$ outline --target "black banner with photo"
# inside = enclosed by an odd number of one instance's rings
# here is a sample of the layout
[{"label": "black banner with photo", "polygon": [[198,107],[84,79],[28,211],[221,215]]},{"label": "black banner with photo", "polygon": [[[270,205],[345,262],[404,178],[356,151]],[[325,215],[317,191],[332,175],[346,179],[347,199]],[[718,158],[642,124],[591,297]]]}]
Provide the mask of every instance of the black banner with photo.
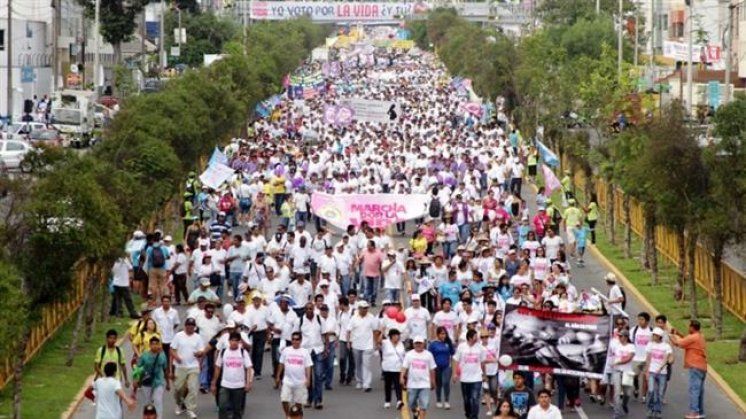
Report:
[{"label": "black banner with photo", "polygon": [[501,369],[512,369],[593,378],[602,378],[606,361],[610,337],[610,317],[578,313],[562,313],[554,311],[537,310],[521,306],[506,305],[501,335],[500,356]]}]

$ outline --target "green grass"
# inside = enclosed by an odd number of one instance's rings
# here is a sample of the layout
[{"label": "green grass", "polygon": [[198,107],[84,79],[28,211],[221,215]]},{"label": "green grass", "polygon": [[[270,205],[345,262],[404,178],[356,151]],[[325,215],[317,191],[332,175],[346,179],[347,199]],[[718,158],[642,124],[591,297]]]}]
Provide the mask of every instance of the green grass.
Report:
[{"label": "green grass", "polygon": [[[107,323],[97,322],[90,341],[84,342],[85,331],[81,331],[78,349],[72,368],[65,365],[73,330],[77,315],[73,315],[42,348],[26,367],[24,372],[22,406],[23,417],[32,418],[58,418],[68,407],[82,387],[86,378],[93,373],[93,361],[96,351],[105,341],[104,334],[110,328],[116,329],[122,337],[129,325],[130,319],[111,318]],[[0,417],[12,417],[13,386],[11,381],[0,394]]]}]

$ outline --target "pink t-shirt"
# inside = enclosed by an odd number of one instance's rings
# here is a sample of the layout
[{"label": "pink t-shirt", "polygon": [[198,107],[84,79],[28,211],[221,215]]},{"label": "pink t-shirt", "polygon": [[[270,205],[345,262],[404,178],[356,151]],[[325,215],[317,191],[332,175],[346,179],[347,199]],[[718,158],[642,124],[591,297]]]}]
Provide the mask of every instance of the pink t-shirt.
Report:
[{"label": "pink t-shirt", "polygon": [[381,251],[377,249],[372,252],[366,249],[362,254],[363,275],[367,277],[377,277],[381,276],[381,271],[380,266],[383,259],[383,255]]}]

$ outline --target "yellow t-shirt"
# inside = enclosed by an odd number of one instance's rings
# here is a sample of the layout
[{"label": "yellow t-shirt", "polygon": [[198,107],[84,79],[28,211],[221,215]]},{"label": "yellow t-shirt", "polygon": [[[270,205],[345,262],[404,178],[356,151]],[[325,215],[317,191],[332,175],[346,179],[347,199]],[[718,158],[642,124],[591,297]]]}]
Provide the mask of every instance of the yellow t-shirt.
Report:
[{"label": "yellow t-shirt", "polygon": [[132,344],[137,348],[137,352],[141,354],[149,349],[150,345],[150,339],[155,336],[162,340],[160,333],[158,331],[152,332],[147,331],[143,331],[132,335]]},{"label": "yellow t-shirt", "polygon": [[577,224],[577,223],[581,221],[582,217],[582,212],[579,208],[575,207],[568,207],[563,214],[563,218],[565,219],[566,225],[569,228],[574,228]]},{"label": "yellow t-shirt", "polygon": [[111,362],[115,363],[117,366],[117,371],[115,375],[116,379],[121,379],[121,365],[125,363],[125,355],[122,349],[116,346],[114,348],[102,347],[96,348],[96,352],[94,360],[94,363],[100,365],[100,369],[102,373],[105,365]]},{"label": "yellow t-shirt", "polygon": [[423,237],[421,236],[420,238],[416,239],[410,239],[410,248],[411,246],[413,252],[415,253],[424,254],[427,249],[427,240]]},{"label": "yellow t-shirt", "polygon": [[273,193],[278,194],[284,194],[286,191],[285,179],[284,176],[276,176],[272,178]]},{"label": "yellow t-shirt", "polygon": [[598,206],[595,202],[591,202],[588,207],[587,218],[590,221],[594,221],[598,220],[599,216],[599,213]]}]

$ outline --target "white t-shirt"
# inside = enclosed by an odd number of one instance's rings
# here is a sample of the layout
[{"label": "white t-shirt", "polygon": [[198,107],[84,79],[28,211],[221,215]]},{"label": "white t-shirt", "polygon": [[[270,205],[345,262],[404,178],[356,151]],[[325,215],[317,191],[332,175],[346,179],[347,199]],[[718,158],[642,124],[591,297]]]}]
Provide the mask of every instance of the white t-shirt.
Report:
[{"label": "white t-shirt", "polygon": [[286,347],[281,353],[279,362],[284,366],[283,384],[293,388],[305,387],[306,383],[306,376],[305,369],[314,365],[309,351],[304,348],[300,348],[296,349],[292,347]]},{"label": "white t-shirt", "polygon": [[485,350],[479,342],[478,342],[471,346],[465,342],[459,345],[453,358],[458,363],[461,370],[460,382],[467,383],[482,382],[482,363],[486,360],[487,354]]},{"label": "white t-shirt", "polygon": [[544,237],[541,242],[545,249],[545,254],[548,259],[557,259],[560,247],[563,243],[563,239],[558,235],[554,235],[556,236],[550,238],[549,236]]},{"label": "white t-shirt", "polygon": [[205,343],[200,335],[196,333],[189,335],[184,331],[182,331],[176,334],[170,347],[175,350],[181,359],[181,362],[174,361],[176,368],[199,368],[199,361],[193,353],[204,350]]},{"label": "white t-shirt", "polygon": [[195,318],[197,325],[199,334],[202,338],[204,342],[208,342],[219,333],[222,329],[222,323],[218,317],[214,315],[209,320],[202,312]]},{"label": "white t-shirt", "polygon": [[650,354],[650,364],[649,369],[651,372],[658,373],[665,364],[667,363],[668,355],[672,353],[672,349],[669,344],[664,342],[656,343],[651,341],[646,348],[646,354]]},{"label": "white t-shirt", "polygon": [[447,313],[441,310],[434,315],[432,323],[435,327],[441,326],[445,328],[449,336],[452,341],[456,341],[455,332],[456,327],[459,323],[459,318],[457,314],[452,310]]},{"label": "white t-shirt", "polygon": [[379,319],[369,313],[364,318],[357,314],[351,318],[348,328],[350,332],[350,341],[354,350],[372,350],[374,346],[373,332],[379,329]]},{"label": "white t-shirt", "polygon": [[178,275],[182,275],[187,274],[188,270],[188,259],[186,254],[184,252],[175,254],[174,265],[177,263],[179,264],[175,269],[174,273]]},{"label": "white t-shirt", "polygon": [[550,403],[549,409],[545,410],[538,404],[530,408],[526,419],[562,419],[562,414],[558,407]]},{"label": "white t-shirt", "polygon": [[130,262],[127,258],[119,258],[115,263],[112,268],[113,285],[119,287],[129,287],[130,283],[129,280],[130,276],[129,274],[133,268]]},{"label": "white t-shirt", "polygon": [[413,307],[409,307],[404,312],[407,320],[406,321],[408,336],[414,337],[418,336],[427,337],[427,325],[431,318],[429,311],[423,307],[416,309]]},{"label": "white t-shirt", "polygon": [[[629,355],[634,355],[635,351],[635,346],[631,343],[621,344],[621,342],[614,346],[613,347],[613,362],[615,363],[619,362],[625,358]],[[615,371],[624,372],[628,372],[632,371],[633,366],[631,360],[624,364],[618,365],[614,365],[613,367]]]},{"label": "white t-shirt", "polygon": [[175,326],[179,326],[180,322],[178,313],[176,309],[172,308],[166,311],[160,306],[153,311],[152,316],[158,325],[161,332],[162,342],[166,344],[171,343],[174,338]]},{"label": "white t-shirt", "polygon": [[232,389],[244,388],[246,384],[246,369],[252,367],[249,351],[240,347],[235,350],[228,348],[223,351],[218,352],[215,361],[215,365],[222,368],[222,378],[220,384],[221,387]]},{"label": "white t-shirt", "polygon": [[649,326],[644,328],[636,326],[631,328],[630,333],[630,337],[632,340],[632,342],[635,346],[635,355],[632,361],[639,362],[645,362],[647,355],[646,349],[648,344],[652,342],[652,330]]},{"label": "white t-shirt", "polygon": [[[402,289],[402,284],[404,269],[403,265],[399,262],[395,261],[391,267],[383,273],[384,279],[384,289]],[[392,264],[387,260],[382,263],[382,269]]]},{"label": "white t-shirt", "polygon": [[428,389],[431,387],[430,376],[430,371],[435,369],[436,365],[432,353],[426,350],[419,352],[412,350],[406,353],[402,367],[408,370],[407,377],[407,388],[412,389]]},{"label": "white t-shirt", "polygon": [[394,346],[390,340],[387,339],[382,342],[382,356],[381,367],[383,371],[390,372],[400,372],[401,370],[405,354],[405,348],[401,341]]},{"label": "white t-shirt", "polygon": [[[616,283],[609,290],[608,300],[617,300],[623,296],[621,289]],[[609,305],[609,311],[615,314],[619,314],[623,311],[621,303],[613,303]]]},{"label": "white t-shirt", "polygon": [[96,380],[93,385],[96,403],[95,414],[95,419],[121,419],[123,415],[120,399],[116,392],[122,389],[121,381],[113,377],[101,377]]}]

